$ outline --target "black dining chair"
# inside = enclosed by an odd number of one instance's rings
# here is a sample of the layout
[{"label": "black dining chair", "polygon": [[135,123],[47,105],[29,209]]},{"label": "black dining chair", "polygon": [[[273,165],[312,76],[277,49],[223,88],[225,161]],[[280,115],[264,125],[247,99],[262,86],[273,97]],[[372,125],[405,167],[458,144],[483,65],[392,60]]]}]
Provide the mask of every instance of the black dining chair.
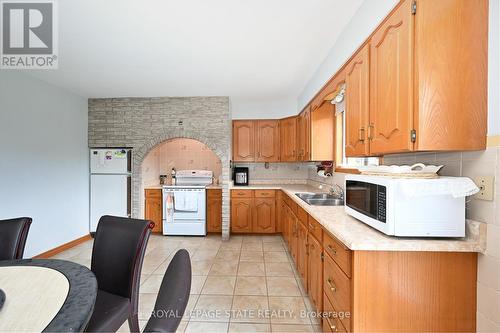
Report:
[{"label": "black dining chair", "polygon": [[98,285],[98,291],[93,313],[86,328],[86,332],[116,332],[128,318],[130,332],[139,332],[138,311],[138,301],[141,270],[144,256],[152,225],[150,221],[110,216],[103,216],[99,221],[94,240],[91,264],[91,270],[96,277]]},{"label": "black dining chair", "polygon": [[191,286],[191,264],[188,251],[182,249],[177,251],[169,265],[163,278],[159,293],[151,316],[147,323],[143,332],[148,332],[171,333],[176,332],[186,308],[189,298]]},{"label": "black dining chair", "polygon": [[20,217],[22,218],[17,218],[5,220],[0,220],[0,260],[7,260],[22,259],[23,257],[25,245],[32,219],[28,217]]}]

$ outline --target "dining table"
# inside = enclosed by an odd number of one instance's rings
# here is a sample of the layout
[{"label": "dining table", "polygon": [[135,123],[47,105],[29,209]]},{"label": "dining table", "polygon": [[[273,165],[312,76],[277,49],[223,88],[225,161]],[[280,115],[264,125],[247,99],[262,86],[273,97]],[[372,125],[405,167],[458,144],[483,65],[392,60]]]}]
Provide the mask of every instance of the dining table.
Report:
[{"label": "dining table", "polygon": [[0,261],[0,288],[3,302],[0,306],[0,332],[83,332],[92,314],[97,295],[97,280],[91,270],[84,266],[70,261],[54,259],[23,259]]}]

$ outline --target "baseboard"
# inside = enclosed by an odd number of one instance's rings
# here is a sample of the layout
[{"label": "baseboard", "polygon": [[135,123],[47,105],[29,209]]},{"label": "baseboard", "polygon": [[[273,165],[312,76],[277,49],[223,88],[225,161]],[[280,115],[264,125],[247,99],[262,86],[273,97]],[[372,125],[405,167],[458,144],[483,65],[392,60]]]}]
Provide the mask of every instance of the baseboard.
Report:
[{"label": "baseboard", "polygon": [[44,259],[49,258],[59,253],[69,249],[89,240],[93,239],[92,238],[90,234],[84,236],[69,242],[61,245],[57,247],[33,257],[33,258],[38,259]]}]

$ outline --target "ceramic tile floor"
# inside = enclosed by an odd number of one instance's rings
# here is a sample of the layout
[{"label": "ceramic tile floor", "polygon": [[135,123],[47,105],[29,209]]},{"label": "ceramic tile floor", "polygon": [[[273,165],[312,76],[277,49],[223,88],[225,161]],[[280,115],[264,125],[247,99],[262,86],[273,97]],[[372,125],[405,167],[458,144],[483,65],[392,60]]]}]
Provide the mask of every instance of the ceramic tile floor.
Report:
[{"label": "ceramic tile floor", "polygon": [[[318,320],[306,314],[312,309],[311,304],[302,288],[300,280],[291,260],[281,236],[232,236],[229,241],[222,241],[220,236],[194,237],[169,237],[152,235],[148,243],[142,270],[139,303],[140,326],[144,326],[151,313],[165,271],[174,253],[181,248],[188,250],[191,257],[193,274],[190,300],[178,332],[205,332],[321,332]],[[70,260],[90,267],[92,240],[54,256],[55,258]],[[128,325],[124,324],[119,332],[128,332]]]}]

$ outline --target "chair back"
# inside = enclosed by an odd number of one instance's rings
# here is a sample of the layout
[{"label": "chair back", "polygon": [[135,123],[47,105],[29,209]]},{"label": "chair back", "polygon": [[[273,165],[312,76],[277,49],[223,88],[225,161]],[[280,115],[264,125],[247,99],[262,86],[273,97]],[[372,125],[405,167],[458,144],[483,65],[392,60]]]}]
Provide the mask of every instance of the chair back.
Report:
[{"label": "chair back", "polygon": [[141,269],[146,248],[150,233],[150,221],[111,216],[105,215],[100,218],[96,232],[93,247],[91,265],[91,270],[95,274],[98,284],[98,288],[109,293],[117,295],[131,299],[132,306],[134,307],[133,313],[137,313],[137,304],[139,289]]},{"label": "chair back", "polygon": [[143,332],[176,332],[184,314],[189,298],[191,286],[191,281],[192,275],[189,254],[185,249],[181,249],[176,253],[171,261],[163,278],[159,293],[156,301],[152,315],[148,321],[146,326]]},{"label": "chair back", "polygon": [[5,220],[0,220],[0,260],[7,260],[22,259],[27,238],[32,219],[28,217],[20,217],[22,218],[17,218]]}]

